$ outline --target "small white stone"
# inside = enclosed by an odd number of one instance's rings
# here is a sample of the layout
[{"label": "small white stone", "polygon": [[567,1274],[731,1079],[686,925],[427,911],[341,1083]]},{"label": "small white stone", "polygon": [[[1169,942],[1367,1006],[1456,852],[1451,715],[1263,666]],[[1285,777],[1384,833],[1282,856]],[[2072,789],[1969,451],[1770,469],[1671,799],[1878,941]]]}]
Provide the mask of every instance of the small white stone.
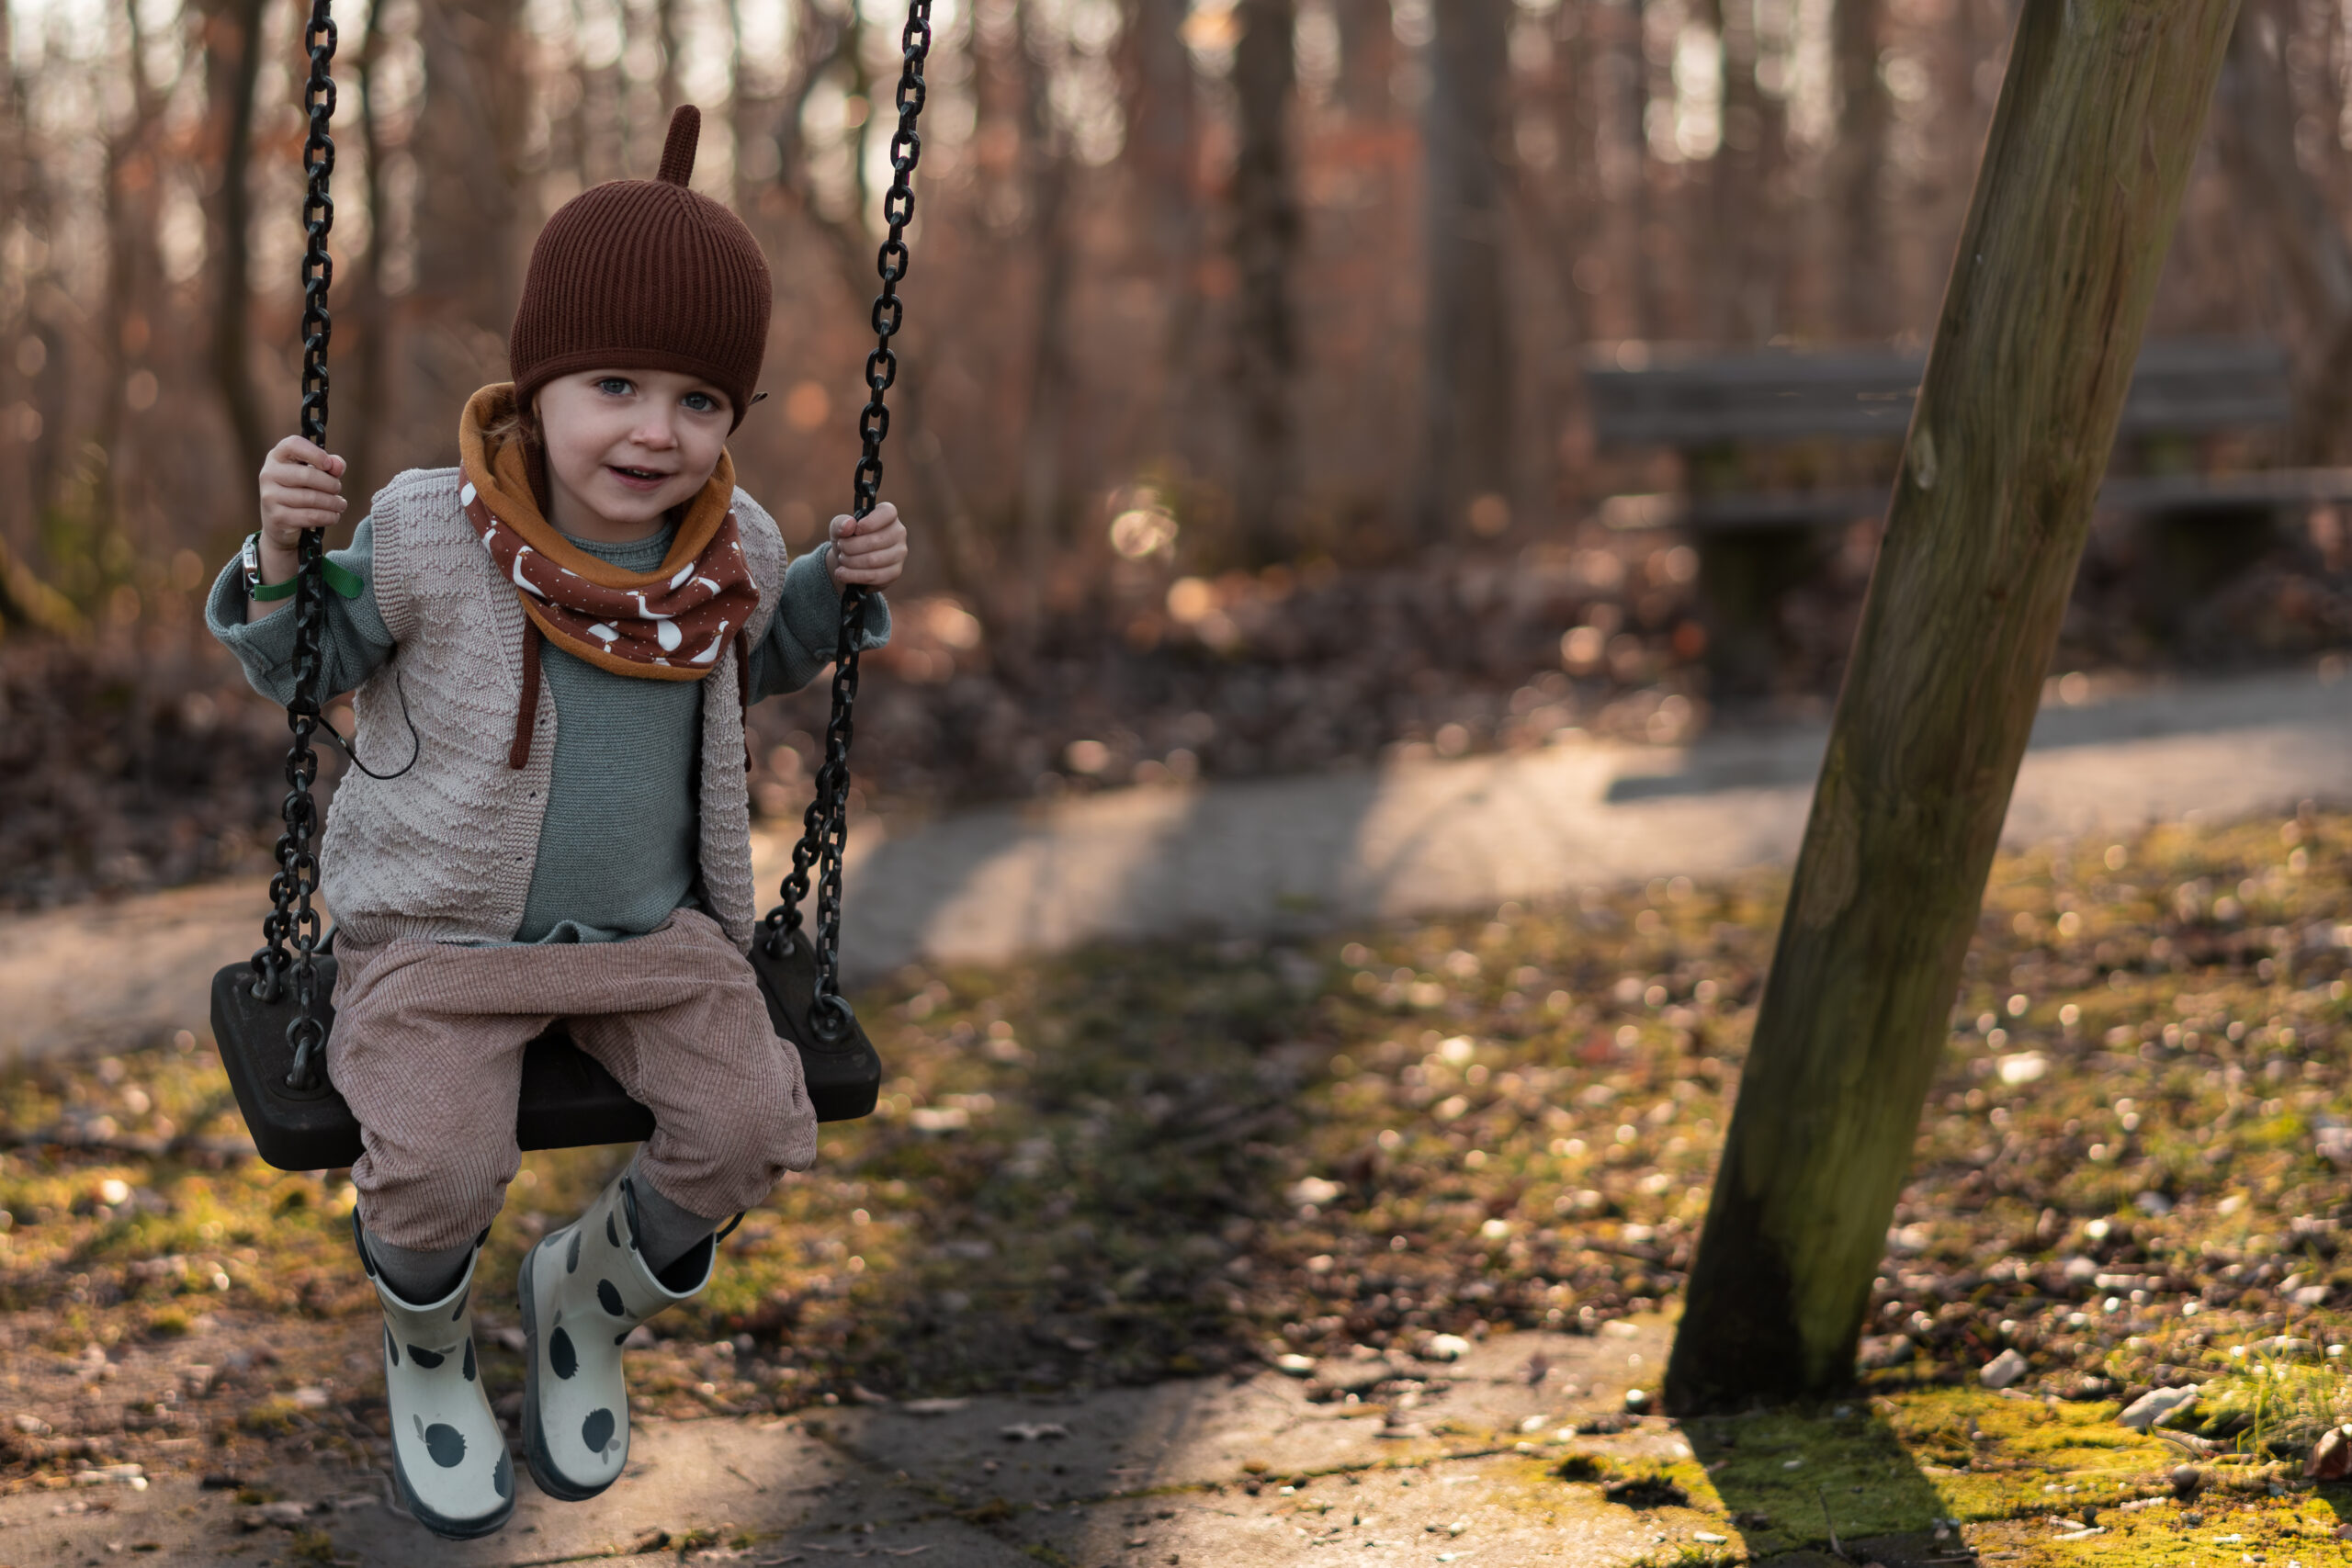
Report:
[{"label": "small white stone", "polygon": [[2006,1349],[1980,1371],[1980,1381],[1986,1387],[1997,1390],[2009,1388],[2022,1380],[2030,1370],[2029,1362],[2014,1348]]},{"label": "small white stone", "polygon": [[2195,1404],[2199,1397],[2196,1387],[2157,1388],[2143,1396],[2123,1411],[2119,1417],[2119,1424],[2134,1430],[2147,1431]]},{"label": "small white stone", "polygon": [[1286,1192],[1287,1201],[1295,1207],[1328,1205],[1344,1195],[1345,1188],[1339,1182],[1324,1178],[1307,1177],[1293,1184]]}]

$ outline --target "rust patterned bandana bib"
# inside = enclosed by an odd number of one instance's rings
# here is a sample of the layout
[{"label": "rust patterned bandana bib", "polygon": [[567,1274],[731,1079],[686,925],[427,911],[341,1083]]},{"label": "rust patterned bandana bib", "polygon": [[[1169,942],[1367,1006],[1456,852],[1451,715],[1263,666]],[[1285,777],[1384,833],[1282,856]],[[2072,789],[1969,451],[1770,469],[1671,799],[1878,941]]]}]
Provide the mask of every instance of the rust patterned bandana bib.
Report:
[{"label": "rust patterned bandana bib", "polygon": [[526,615],[550,643],[610,672],[639,678],[687,681],[706,676],[755,612],[760,593],[743,553],[731,506],[735,478],[730,457],[723,454],[709,481],[687,505],[665,559],[651,574],[616,568],[574,545],[543,518],[530,487],[525,454],[517,441],[493,446],[484,433],[512,409],[511,383],[485,387],[469,400],[461,421],[461,506],[502,575],[513,583]]}]

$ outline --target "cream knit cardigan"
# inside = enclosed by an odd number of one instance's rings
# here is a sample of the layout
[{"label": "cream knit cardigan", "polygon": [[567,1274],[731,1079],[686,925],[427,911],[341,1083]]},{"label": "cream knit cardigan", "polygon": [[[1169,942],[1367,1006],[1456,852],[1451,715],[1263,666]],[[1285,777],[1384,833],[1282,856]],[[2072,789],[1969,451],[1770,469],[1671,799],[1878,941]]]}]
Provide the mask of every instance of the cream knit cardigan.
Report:
[{"label": "cream knit cardigan", "polygon": [[[397,645],[393,657],[357,689],[354,701],[358,733],[378,738],[362,754],[401,754],[390,741],[406,737],[401,694],[422,742],[413,769],[380,781],[353,770],[338,783],[322,849],[323,894],[347,940],[368,945],[400,937],[458,942],[511,942],[521,927],[549,788],[559,712],[543,686],[526,767],[510,769],[507,757],[522,694],[522,641],[526,622],[514,585],[501,575],[461,511],[458,468],[404,471],[379,491],[373,505],[375,601]],[[748,952],[755,920],[738,644],[732,643],[705,680],[699,775],[699,865],[705,908],[740,949]],[[786,551],[774,519],[740,489],[733,508],[760,603],[746,630],[754,644],[765,634],[784,579]]]}]

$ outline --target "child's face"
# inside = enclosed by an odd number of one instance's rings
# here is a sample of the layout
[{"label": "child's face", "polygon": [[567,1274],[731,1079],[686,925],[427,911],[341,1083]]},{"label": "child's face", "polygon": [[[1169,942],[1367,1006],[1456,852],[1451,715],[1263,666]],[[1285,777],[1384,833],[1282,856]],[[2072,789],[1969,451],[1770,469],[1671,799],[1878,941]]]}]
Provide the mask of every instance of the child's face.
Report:
[{"label": "child's face", "polygon": [[650,369],[599,369],[556,378],[537,393],[537,406],[549,478],[560,507],[568,499],[602,523],[627,527],[649,525],[700,491],[719,462],[733,418],[728,396],[705,382],[682,373]]}]

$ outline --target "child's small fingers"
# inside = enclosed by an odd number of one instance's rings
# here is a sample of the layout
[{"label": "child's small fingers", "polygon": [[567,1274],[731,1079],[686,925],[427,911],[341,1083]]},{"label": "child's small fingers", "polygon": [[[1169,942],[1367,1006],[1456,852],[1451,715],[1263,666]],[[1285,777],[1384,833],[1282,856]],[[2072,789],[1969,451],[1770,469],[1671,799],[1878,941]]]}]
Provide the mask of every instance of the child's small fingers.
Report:
[{"label": "child's small fingers", "polygon": [[266,517],[322,517],[329,522],[342,522],[345,506],[340,496],[322,496],[318,493],[293,492],[276,496],[265,496],[261,501],[261,513]]},{"label": "child's small fingers", "polygon": [[281,440],[272,450],[270,456],[273,460],[330,469],[337,474],[342,471],[342,460],[301,435],[290,435]]},{"label": "child's small fingers", "polygon": [[271,515],[302,513],[338,519],[347,508],[347,502],[342,497],[310,490],[272,489],[265,491],[262,499],[264,512]]},{"label": "child's small fingers", "polygon": [[871,582],[895,577],[906,558],[906,549],[900,548],[843,559],[838,573],[845,581]]},{"label": "child's small fingers", "polygon": [[834,517],[829,529],[829,536],[838,542],[860,536],[868,536],[885,530],[897,523],[898,515],[894,503],[881,502],[862,518],[842,513]]},{"label": "child's small fingers", "polygon": [[326,491],[341,491],[345,484],[341,477],[341,463],[331,469],[308,463],[294,463],[271,458],[261,469],[261,481],[265,484],[279,484],[304,489],[322,489]]},{"label": "child's small fingers", "polygon": [[316,507],[323,510],[341,511],[348,504],[347,500],[333,487],[286,483],[266,488],[263,493],[265,502],[272,502],[282,504]]},{"label": "child's small fingers", "polygon": [[843,554],[854,557],[863,557],[891,548],[904,548],[907,534],[903,525],[894,522],[885,529],[876,532],[867,532],[836,541],[837,548]]}]

